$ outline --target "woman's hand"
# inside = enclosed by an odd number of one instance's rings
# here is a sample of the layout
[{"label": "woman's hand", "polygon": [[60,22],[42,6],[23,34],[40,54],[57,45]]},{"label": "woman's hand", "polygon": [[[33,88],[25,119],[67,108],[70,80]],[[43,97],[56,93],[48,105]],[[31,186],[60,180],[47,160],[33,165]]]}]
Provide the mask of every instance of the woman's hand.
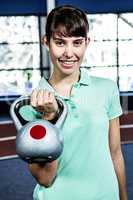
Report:
[{"label": "woman's hand", "polygon": [[51,120],[54,119],[58,110],[58,104],[54,95],[54,93],[49,91],[45,89],[46,90],[42,89],[34,89],[31,95],[31,106],[32,106],[38,111],[43,113],[43,118],[47,120]]}]

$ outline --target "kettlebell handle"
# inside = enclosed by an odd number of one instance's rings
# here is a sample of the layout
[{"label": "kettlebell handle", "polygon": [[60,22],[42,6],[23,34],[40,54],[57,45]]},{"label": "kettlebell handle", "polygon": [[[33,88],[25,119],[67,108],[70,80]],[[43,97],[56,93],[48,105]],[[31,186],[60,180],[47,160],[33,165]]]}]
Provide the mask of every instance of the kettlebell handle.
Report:
[{"label": "kettlebell handle", "polygon": [[[20,130],[22,127],[23,126],[22,121],[29,122],[25,120],[24,120],[19,113],[19,109],[23,106],[26,105],[30,105],[30,96],[22,96],[18,98],[11,104],[10,110],[10,114],[16,126],[17,130]],[[61,128],[65,120],[67,113],[67,107],[66,105],[61,98],[56,96],[57,104],[58,102],[59,109],[60,109],[62,110],[58,112],[60,112],[59,117],[54,125],[58,128]]]}]

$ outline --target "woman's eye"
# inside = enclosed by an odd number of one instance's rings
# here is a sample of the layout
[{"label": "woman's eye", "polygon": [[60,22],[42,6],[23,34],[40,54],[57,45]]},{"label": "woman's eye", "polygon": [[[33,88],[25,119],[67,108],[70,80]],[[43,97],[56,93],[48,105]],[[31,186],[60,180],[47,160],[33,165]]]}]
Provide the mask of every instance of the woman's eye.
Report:
[{"label": "woman's eye", "polygon": [[62,41],[55,41],[56,45],[59,46],[64,46],[64,42]]},{"label": "woman's eye", "polygon": [[74,46],[76,46],[77,47],[82,45],[83,43],[83,41],[81,40],[76,41],[74,42]]}]

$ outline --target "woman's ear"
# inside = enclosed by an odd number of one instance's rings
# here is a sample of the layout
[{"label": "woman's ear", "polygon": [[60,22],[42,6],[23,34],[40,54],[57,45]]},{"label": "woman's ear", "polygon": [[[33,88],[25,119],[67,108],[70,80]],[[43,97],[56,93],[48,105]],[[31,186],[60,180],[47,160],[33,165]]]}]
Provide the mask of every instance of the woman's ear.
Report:
[{"label": "woman's ear", "polygon": [[41,40],[42,45],[45,45],[47,49],[48,51],[49,49],[49,44],[47,40],[47,37],[45,36],[43,36]]}]

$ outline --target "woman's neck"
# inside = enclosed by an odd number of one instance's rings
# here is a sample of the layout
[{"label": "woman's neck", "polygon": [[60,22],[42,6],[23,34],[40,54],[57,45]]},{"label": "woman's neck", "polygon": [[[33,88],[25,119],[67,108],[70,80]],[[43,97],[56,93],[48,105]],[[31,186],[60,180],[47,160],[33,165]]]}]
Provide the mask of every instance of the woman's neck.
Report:
[{"label": "woman's neck", "polygon": [[69,85],[70,86],[71,84],[71,86],[79,80],[80,72],[80,70],[78,70],[71,74],[70,75],[62,74],[58,71],[56,70],[54,70],[52,75],[49,80],[49,83],[54,86],[59,85],[61,85],[61,87]]},{"label": "woman's neck", "polygon": [[77,82],[79,79],[80,74],[80,70],[76,70],[78,71],[74,71],[76,72],[70,75],[64,75],[55,71],[53,73],[49,80],[49,82],[53,88],[54,88],[57,93],[63,96],[68,98],[70,97],[73,84]]}]

